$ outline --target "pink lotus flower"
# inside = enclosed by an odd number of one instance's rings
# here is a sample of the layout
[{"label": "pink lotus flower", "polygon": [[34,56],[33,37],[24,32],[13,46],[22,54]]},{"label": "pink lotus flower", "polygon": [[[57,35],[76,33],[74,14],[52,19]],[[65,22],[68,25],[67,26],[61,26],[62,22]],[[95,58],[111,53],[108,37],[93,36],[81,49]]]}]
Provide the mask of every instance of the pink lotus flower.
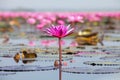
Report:
[{"label": "pink lotus flower", "polygon": [[62,80],[62,71],[61,73],[62,69],[62,52],[61,47],[62,49],[61,42],[61,38],[62,38],[69,35],[69,34],[73,33],[74,28],[70,28],[70,25],[66,26],[62,25],[57,25],[59,26],[52,26],[46,29],[45,32],[52,36],[53,36],[58,38],[59,50],[59,80]]},{"label": "pink lotus flower", "polygon": [[88,19],[90,22],[99,21],[101,20],[101,18],[94,15],[90,15],[88,18]]},{"label": "pink lotus flower", "polygon": [[62,25],[57,25],[59,26],[52,26],[46,29],[45,32],[47,32],[49,35],[59,38],[65,37],[71,34],[72,33],[73,33],[74,28],[71,28],[70,30],[70,25],[66,26]]},{"label": "pink lotus flower", "polygon": [[31,24],[35,24],[36,20],[33,18],[29,18],[27,21],[27,23]]},{"label": "pink lotus flower", "polygon": [[57,23],[61,25],[64,25],[66,23],[62,20],[58,20]]},{"label": "pink lotus flower", "polygon": [[40,24],[37,24],[36,27],[37,29],[41,29],[46,25],[44,23]]}]

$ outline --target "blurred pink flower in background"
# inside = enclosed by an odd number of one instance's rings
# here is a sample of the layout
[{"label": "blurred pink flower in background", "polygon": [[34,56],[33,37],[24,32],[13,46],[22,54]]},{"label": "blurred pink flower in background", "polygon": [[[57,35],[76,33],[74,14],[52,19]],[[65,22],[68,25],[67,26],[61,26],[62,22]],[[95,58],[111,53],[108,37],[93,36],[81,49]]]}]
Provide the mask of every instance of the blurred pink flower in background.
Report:
[{"label": "blurred pink flower in background", "polygon": [[68,66],[68,63],[64,61],[62,64],[64,66]]},{"label": "blurred pink flower in background", "polygon": [[91,22],[96,21],[100,21],[101,19],[101,18],[95,15],[90,15],[89,17],[88,15],[88,20]]},{"label": "blurred pink flower in background", "polygon": [[78,46],[77,42],[73,41],[70,43],[71,48],[72,47]]},{"label": "blurred pink flower in background", "polygon": [[64,25],[66,23],[62,20],[58,20],[57,23],[61,25]]},{"label": "blurred pink flower in background", "polygon": [[51,42],[50,40],[43,40],[40,42],[43,46],[48,47],[50,46]]},{"label": "blurred pink flower in background", "polygon": [[61,40],[61,45],[65,45],[65,41],[63,40]]},{"label": "blurred pink flower in background", "polygon": [[68,20],[71,22],[74,22],[75,18],[74,16],[68,16]]},{"label": "blurred pink flower in background", "polygon": [[41,15],[38,15],[37,14],[36,19],[41,20],[45,18]]},{"label": "blurred pink flower in background", "polygon": [[37,29],[41,29],[46,25],[43,23],[39,24],[37,24],[36,27]]},{"label": "blurred pink flower in background", "polygon": [[36,45],[34,41],[30,41],[29,44],[29,46],[35,46]]},{"label": "blurred pink flower in background", "polygon": [[84,20],[83,22],[83,17],[78,15],[72,15],[68,16],[68,21],[73,22],[82,22],[83,24]]},{"label": "blurred pink flower in background", "polygon": [[43,19],[39,22],[46,24],[51,24],[51,21],[48,19]]},{"label": "blurred pink flower in background", "polygon": [[75,15],[75,20],[76,22],[80,22],[83,23],[84,21],[82,16],[77,15],[76,17]]},{"label": "blurred pink flower in background", "polygon": [[36,22],[37,21],[33,18],[28,18],[27,21],[27,23],[31,24],[35,24]]},{"label": "blurred pink flower in background", "polygon": [[56,21],[56,19],[55,15],[52,15],[47,18],[51,21]]}]

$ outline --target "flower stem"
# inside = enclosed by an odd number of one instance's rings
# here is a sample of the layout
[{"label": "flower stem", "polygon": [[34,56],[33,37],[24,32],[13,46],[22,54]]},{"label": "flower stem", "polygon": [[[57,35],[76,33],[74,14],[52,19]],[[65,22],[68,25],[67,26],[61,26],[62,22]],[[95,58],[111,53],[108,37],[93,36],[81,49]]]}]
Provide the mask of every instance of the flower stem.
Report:
[{"label": "flower stem", "polygon": [[61,38],[59,38],[58,42],[59,40],[59,80],[62,80],[62,57],[61,44]]}]

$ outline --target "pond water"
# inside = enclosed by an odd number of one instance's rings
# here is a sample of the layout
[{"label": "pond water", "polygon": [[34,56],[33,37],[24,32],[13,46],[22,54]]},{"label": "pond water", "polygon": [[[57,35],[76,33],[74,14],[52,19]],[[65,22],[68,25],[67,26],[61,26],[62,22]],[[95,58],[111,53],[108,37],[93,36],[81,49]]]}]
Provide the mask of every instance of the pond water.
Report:
[{"label": "pond water", "polygon": [[[7,75],[1,75],[2,74],[4,73],[4,71],[0,71],[0,80],[59,80],[59,70],[57,69],[53,70],[49,70],[41,71],[28,71],[24,72],[24,71],[22,72],[18,71],[14,73],[16,74]],[[62,72],[62,80],[120,80],[120,73],[106,74],[78,74],[72,73]],[[67,62],[67,66],[63,66],[63,68],[79,67],[84,68],[91,68],[91,70],[94,69],[98,69],[107,67],[112,68],[118,68],[119,70],[120,66],[94,66],[83,64],[83,62],[90,61],[105,61],[100,59],[102,57],[104,57],[104,55],[99,56],[98,54],[98,56],[88,57],[78,57],[74,56],[73,59],[74,62],[71,63],[70,61],[65,61]],[[10,58],[0,57],[0,67],[7,66],[26,65],[24,66],[39,65],[41,67],[50,66],[54,66],[54,61],[46,61],[48,60],[44,61],[35,61],[31,63],[27,64],[22,63],[22,61],[20,61],[17,63],[15,62],[13,58]],[[120,44],[120,43],[116,42],[112,43],[109,41],[104,41],[104,44],[108,46],[114,46],[112,45],[119,46]],[[18,43],[17,41],[19,40],[14,40],[10,42]],[[66,44],[67,45],[71,42],[68,40]],[[114,60],[110,60],[110,61],[114,63]],[[119,61],[116,62],[120,63],[120,59]],[[19,42],[23,42],[21,41],[23,40],[19,41]],[[7,72],[10,73],[12,72]],[[25,42],[27,42],[26,40]]]},{"label": "pond water", "polygon": [[[59,76],[58,75],[58,70],[50,70],[48,71],[37,71],[21,72],[16,72],[16,74],[3,76],[4,75],[0,75],[0,80],[58,80]],[[88,80],[119,80],[120,78],[120,73],[108,74],[78,74],[70,73],[62,72],[62,80],[86,80],[90,79]],[[66,66],[64,66],[64,68],[67,67],[82,67],[95,69],[97,68],[101,68],[104,66],[92,66],[83,64],[83,62],[88,61],[99,61],[99,56],[97,57],[89,58],[79,57],[75,57],[72,59],[76,62],[72,63],[69,63],[71,62],[67,61],[68,65]],[[41,61],[36,61],[30,64],[24,64],[21,62],[17,63],[11,58],[1,58],[2,61],[0,62],[1,66],[6,66],[21,65],[33,65],[48,66],[53,66],[54,63],[52,62],[47,61],[45,62],[46,61],[39,62]],[[118,67],[113,66],[111,66],[109,67],[115,68],[119,67],[117,66]]]}]

